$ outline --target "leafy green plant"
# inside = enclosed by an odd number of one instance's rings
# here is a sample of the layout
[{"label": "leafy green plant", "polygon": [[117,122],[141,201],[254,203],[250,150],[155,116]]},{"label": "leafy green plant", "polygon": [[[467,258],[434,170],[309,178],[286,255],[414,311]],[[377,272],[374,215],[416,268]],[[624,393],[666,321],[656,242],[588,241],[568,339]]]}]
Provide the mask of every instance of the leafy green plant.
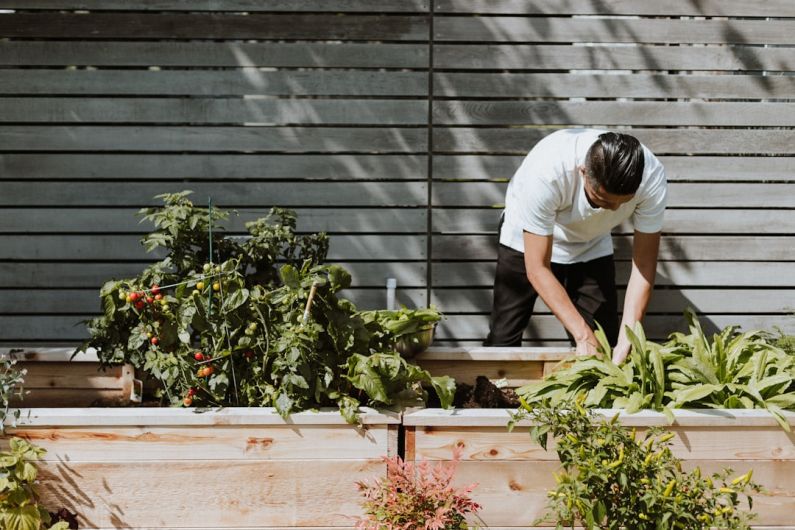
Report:
[{"label": "leafy green plant", "polygon": [[[11,399],[15,396],[23,397],[23,386],[26,370],[17,368],[15,360],[9,357],[2,357],[0,360],[0,433],[4,432],[8,416]],[[20,412],[17,408],[12,415],[12,424],[19,418]]]},{"label": "leafy green plant", "polygon": [[398,456],[383,459],[388,467],[386,477],[377,479],[372,483],[358,482],[357,486],[364,498],[363,504],[364,516],[357,520],[356,527],[361,530],[466,530],[469,526],[466,519],[469,514],[475,516],[481,507],[469,497],[476,484],[458,488],[452,485],[461,450],[457,448],[453,454],[453,460],[449,462],[440,462],[433,466],[427,461],[417,463],[405,462]]},{"label": "leafy green plant", "polygon": [[[219,237],[220,228],[211,224],[226,218],[226,213],[213,208],[212,223],[207,210],[193,206],[184,194],[164,195],[165,208],[144,210],[145,218],[154,222],[158,231],[142,240],[149,250],[162,246],[168,251],[165,259],[145,269],[138,278],[108,281],[100,291],[104,314],[88,322],[91,339],[81,347],[96,347],[104,364],[128,362],[152,376],[159,386],[158,396],[170,405],[199,406],[273,406],[281,415],[323,406],[337,406],[348,421],[355,421],[359,405],[389,406],[420,403],[427,396],[422,384],[433,386],[447,407],[452,401],[455,383],[449,378],[432,378],[429,373],[403,361],[390,347],[389,335],[370,312],[359,312],[351,302],[340,297],[339,291],[350,286],[351,277],[342,267],[322,264],[329,244],[324,234],[296,235],[296,215],[286,210],[273,209],[270,216],[247,224],[251,236],[244,240]],[[225,259],[219,263],[201,261],[219,255]],[[210,239],[215,250],[210,254]]]},{"label": "leafy green plant", "polygon": [[45,453],[44,449],[35,446],[20,438],[10,438],[10,452],[0,452],[0,528],[7,530],[69,530],[69,523],[61,521],[51,525],[51,517],[48,511],[38,504],[38,495],[36,489],[36,480],[38,471],[35,464]]},{"label": "leafy green plant", "polygon": [[559,529],[580,525],[589,530],[659,530],[666,529],[699,530],[716,529],[747,530],[753,514],[740,509],[741,498],[746,497],[749,512],[753,507],[751,492],[760,492],[762,488],[751,480],[752,470],[731,480],[732,470],[728,469],[710,476],[702,476],[699,468],[687,472],[682,469],[681,461],[672,454],[670,447],[674,434],[655,428],[648,430],[641,438],[633,431],[617,426],[618,414],[610,420],[596,418],[578,402],[551,404],[547,401],[532,407],[526,404],[513,418],[513,422],[529,417],[535,423],[530,431],[532,438],[545,449],[551,437],[563,469],[555,475],[556,487],[548,492],[548,511],[535,525],[545,520],[553,520]]},{"label": "leafy green plant", "polygon": [[442,319],[442,314],[432,306],[428,308],[411,309],[404,307],[398,310],[381,310],[368,312],[380,325],[388,335],[390,339],[394,340],[406,335],[429,329]]},{"label": "leafy green plant", "polygon": [[695,314],[687,310],[689,333],[674,333],[666,343],[660,344],[647,340],[640,325],[626,332],[633,346],[628,361],[619,367],[612,362],[610,348],[601,329],[596,332],[603,355],[571,359],[571,365],[554,372],[542,381],[519,388],[518,393],[530,405],[546,400],[563,403],[584,395],[584,405],[605,408],[625,408],[629,413],[648,408],[661,411],[673,420],[671,408],[761,408],[771,412],[784,429],[789,430],[788,422],[783,418],[782,410],[795,408],[795,358],[778,348],[767,333],[756,331],[741,333],[735,326],[727,327],[710,339],[706,336]]}]

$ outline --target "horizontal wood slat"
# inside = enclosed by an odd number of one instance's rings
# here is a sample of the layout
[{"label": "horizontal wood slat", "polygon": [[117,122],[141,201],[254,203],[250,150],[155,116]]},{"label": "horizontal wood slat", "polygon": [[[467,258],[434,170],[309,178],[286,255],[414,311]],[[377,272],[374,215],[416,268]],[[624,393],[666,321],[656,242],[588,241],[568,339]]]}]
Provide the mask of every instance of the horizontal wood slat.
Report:
[{"label": "horizontal wood slat", "polygon": [[[791,183],[726,183],[717,186],[711,183],[694,183],[672,182],[668,188],[668,208],[795,208],[795,186]],[[508,184],[501,182],[436,182],[433,186],[433,206],[448,207],[480,207],[501,208],[505,203],[505,194]]]},{"label": "horizontal wood slat", "polygon": [[51,12],[4,14],[0,19],[0,35],[11,38],[66,38],[87,39],[269,39],[314,40],[391,40],[419,41],[428,39],[428,19],[424,16],[390,16],[353,14],[342,16],[335,14],[267,14],[253,13],[248,15],[199,13],[186,14],[134,13],[108,13],[96,12],[85,14]]},{"label": "horizontal wood slat", "polygon": [[281,151],[294,152],[399,152],[414,153],[426,150],[427,131],[422,129],[317,127],[296,128],[240,127],[116,126],[7,126],[0,126],[0,144],[5,151],[170,151],[187,152],[216,151],[274,152]]},{"label": "horizontal wood slat", "polygon": [[[148,254],[139,242],[141,237],[128,235],[28,235],[15,236],[9,235],[0,235],[0,246],[3,250],[3,259],[24,261],[43,260],[93,261],[98,260],[115,260],[128,261],[152,259],[163,259],[167,253],[159,249]],[[360,259],[366,256],[371,259],[388,260],[420,260],[426,257],[427,242],[425,235],[335,235],[330,239],[329,260],[341,260]]]},{"label": "horizontal wood slat", "polygon": [[[642,129],[638,128],[626,131],[635,136],[655,153],[660,155],[673,154],[786,154],[791,153],[791,147],[795,141],[795,132],[789,128],[777,130],[743,129],[732,130],[720,129]],[[433,132],[434,151],[442,153],[466,153],[470,152],[504,154],[526,154],[538,140],[556,130],[551,128],[436,128]],[[4,138],[0,131],[0,139]]]},{"label": "horizontal wood slat", "polygon": [[[658,156],[665,168],[666,177],[669,182],[684,181],[710,181],[714,182],[735,181],[795,181],[795,157],[786,156],[774,157],[709,156]],[[435,179],[484,180],[509,179],[520,165],[524,157],[504,155],[454,155],[450,156],[438,155],[433,157],[433,175]]]},{"label": "horizontal wood slat", "polygon": [[[99,288],[106,280],[137,276],[149,262],[79,263],[57,262],[0,262],[0,276],[3,280],[3,288]],[[400,287],[421,287],[426,285],[427,267],[426,262],[383,262],[362,261],[341,263],[352,275],[354,287],[373,287],[384,288],[387,278],[396,278]]]},{"label": "horizontal wood slat", "polygon": [[[795,107],[789,103],[717,103],[637,102],[565,102],[465,101],[434,102],[434,123],[441,125],[523,125],[534,124],[557,125],[600,125],[667,126],[679,125],[718,126],[787,126],[795,122]],[[303,109],[296,109],[299,116]],[[791,84],[795,90],[795,78]]]},{"label": "horizontal wood slat", "polygon": [[[152,10],[157,11],[233,11],[256,12],[260,11],[275,12],[285,11],[294,12],[306,11],[355,12],[361,11],[370,12],[420,12],[429,10],[429,0],[368,0],[365,4],[358,0],[269,0],[265,2],[254,0],[136,0],[134,9],[142,11]],[[0,7],[23,9],[55,9],[62,10],[66,8],[77,10],[130,10],[129,0],[70,0],[66,6],[62,0],[0,0]]]},{"label": "horizontal wood slat", "polygon": [[[44,314],[48,313],[65,314],[89,314],[101,311],[101,306],[98,289],[37,289],[33,290],[15,289],[2,289],[0,293],[0,314]],[[340,296],[353,301],[357,307],[364,309],[380,309],[386,307],[386,292],[383,287],[367,289],[349,289],[341,292]],[[411,307],[427,307],[426,289],[399,288],[396,293],[397,303]]]},{"label": "horizontal wood slat", "polygon": [[[332,206],[336,204],[342,206],[419,206],[424,204],[427,193],[427,184],[423,182],[331,182],[327,183],[293,182],[288,185],[283,182],[232,182],[220,184],[201,182],[189,183],[195,199],[200,204],[208,195],[218,207],[244,207],[251,206],[262,208],[261,202],[266,200],[271,204],[283,206]],[[58,181],[35,187],[25,182],[11,182],[3,183],[4,194],[0,194],[0,206],[56,206],[67,204],[72,207],[81,206],[155,206],[163,203],[153,195],[166,191],[175,192],[188,187],[183,183],[145,183],[108,182],[104,183]]]},{"label": "horizontal wood slat", "polygon": [[449,17],[439,16],[434,19],[434,41],[439,42],[449,41],[574,43],[589,42],[609,43],[744,44],[793,44],[795,21],[785,19],[765,20],[692,20],[667,19],[604,18],[515,17],[507,16]]},{"label": "horizontal wood slat", "polygon": [[[688,307],[692,307],[699,313],[727,314],[731,313],[740,314],[756,313],[765,314],[779,313],[784,314],[792,312],[795,305],[795,289],[728,289],[724,288],[680,289],[667,287],[655,289],[646,314],[657,314],[661,313],[679,315]],[[490,313],[492,305],[492,288],[484,288],[436,289],[431,292],[431,303],[451,314],[466,313]],[[534,311],[538,313],[551,313],[547,306],[539,298]],[[619,306],[623,306],[625,290],[621,287],[618,291]]]},{"label": "horizontal wood slat", "polygon": [[728,46],[710,47],[600,46],[580,46],[512,44],[438,44],[434,45],[433,64],[435,69],[512,70],[586,69],[623,70],[672,70],[743,71],[757,70],[792,71],[795,67],[795,56],[786,48],[736,47]]},{"label": "horizontal wood slat", "polygon": [[0,154],[0,169],[4,180],[24,179],[69,180],[101,180],[124,179],[168,180],[176,178],[192,179],[233,180],[279,179],[290,180],[314,179],[353,180],[395,180],[408,179],[423,180],[427,178],[427,156],[406,154],[396,155],[317,155],[303,154],[265,155],[229,154],[84,154],[23,154]]},{"label": "horizontal wood slat", "polygon": [[[139,222],[138,209],[116,208],[48,208],[44,207],[28,208],[0,208],[0,234],[15,233],[37,234],[48,233],[122,233],[145,234],[154,228],[152,224]],[[350,232],[365,233],[424,233],[427,226],[428,210],[413,208],[391,209],[381,208],[311,209],[296,209],[297,219],[297,230],[301,232],[315,232],[322,231],[334,234]],[[245,223],[264,217],[268,214],[268,207],[248,207],[221,224],[229,233],[246,233]],[[193,198],[197,203],[204,202],[198,197]]]},{"label": "horizontal wood slat", "polygon": [[[658,264],[655,284],[659,286],[674,286],[678,287],[695,286],[766,287],[780,287],[792,284],[791,280],[795,267],[792,262],[741,262],[724,260],[712,262],[684,262],[680,261],[662,262]],[[491,287],[494,281],[495,262],[457,262],[443,263],[435,262],[433,266],[433,287],[472,287],[476,286]],[[616,266],[619,283],[627,281],[631,267],[629,261],[618,261]]]},{"label": "horizontal wood slat", "polygon": [[[627,54],[633,48],[587,48],[593,54],[581,58],[571,57],[568,65],[563,58],[557,65],[558,53],[570,56],[579,52],[577,48],[552,46],[553,50],[543,48],[537,51],[539,57],[529,58],[525,69],[546,67],[550,69],[590,69],[579,73],[506,73],[454,72],[434,73],[434,95],[443,98],[525,98],[536,97],[559,98],[581,97],[624,98],[646,98],[741,99],[787,98],[792,92],[795,81],[791,76],[772,75],[766,76],[739,71],[724,75],[714,72],[710,75],[692,74],[664,74],[595,72],[589,68],[610,70],[620,68],[613,61],[621,60],[626,68],[647,69],[649,65],[631,61],[627,57],[610,57],[611,50]],[[536,66],[539,61],[545,61],[542,65]],[[665,48],[670,50],[683,48]]]},{"label": "horizontal wood slat", "polygon": [[472,13],[550,15],[659,15],[682,16],[729,16],[772,17],[795,16],[792,4],[786,0],[701,0],[694,2],[683,0],[660,0],[653,2],[645,0],[536,0],[529,2],[522,0],[434,0],[434,12],[439,13]]},{"label": "horizontal wood slat", "polygon": [[[377,125],[423,125],[427,118],[427,103],[423,101],[397,100],[297,100],[165,98],[105,98],[101,99],[83,98],[38,98],[0,98],[0,122],[33,123],[129,123],[201,125],[205,124],[324,125],[372,124]],[[786,111],[781,111],[782,117],[786,117]]]},{"label": "horizontal wood slat", "polygon": [[[739,209],[735,210],[721,209],[710,210],[702,209],[668,209],[665,213],[663,232],[670,234],[769,234],[788,235],[795,231],[795,219],[791,210],[761,210]],[[489,259],[496,254],[497,238],[496,231],[501,210],[493,209],[474,210],[468,209],[434,209],[433,214],[433,230],[443,234],[433,236],[433,257],[441,259]],[[624,222],[613,231],[617,234],[633,234],[633,228],[630,222]],[[489,233],[489,235],[470,235],[474,233]],[[1,209],[0,219],[4,218]]]},{"label": "horizontal wood slat", "polygon": [[[8,41],[0,43],[0,65],[39,66],[78,66],[149,67],[153,66],[184,67],[325,67],[348,68],[366,67],[397,68],[427,68],[429,53],[426,44],[381,44],[377,46],[361,43],[303,43],[185,42],[103,42],[102,47],[90,42],[72,41],[50,42],[24,42]],[[134,72],[140,76],[137,81],[130,80],[130,90],[148,92],[162,84],[162,80],[186,80],[175,84],[175,89],[202,93],[233,90],[251,89],[253,79],[263,78],[264,74],[254,70],[248,78],[245,70],[241,72],[198,72],[190,74],[179,72]],[[130,72],[91,72],[80,71],[72,74],[54,72],[47,75],[59,78],[69,75],[74,79],[84,79],[93,86],[106,79],[110,80],[112,89],[116,88],[118,80],[132,77]],[[187,79],[216,79],[205,89],[195,85],[192,89],[186,88]],[[29,83],[37,77],[22,76],[22,83]],[[402,76],[396,74],[395,79],[399,80]],[[51,88],[45,93],[55,93]]]}]

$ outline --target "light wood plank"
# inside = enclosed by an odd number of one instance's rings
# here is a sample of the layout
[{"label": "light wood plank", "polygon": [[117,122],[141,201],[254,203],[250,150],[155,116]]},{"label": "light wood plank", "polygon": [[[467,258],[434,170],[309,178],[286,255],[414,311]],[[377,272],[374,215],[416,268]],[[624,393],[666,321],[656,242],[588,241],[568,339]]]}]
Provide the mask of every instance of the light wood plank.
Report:
[{"label": "light wood plank", "polygon": [[[717,70],[710,70],[710,75],[696,73],[683,75],[668,74],[609,72],[616,69],[651,70],[659,62],[650,58],[651,64],[642,62],[646,56],[653,56],[659,50],[688,50],[684,47],[670,48],[641,48],[639,52],[633,47],[614,48],[558,46],[551,45],[529,50],[508,50],[505,46],[494,50],[505,53],[528,53],[527,60],[537,68],[566,69],[572,73],[534,73],[512,72],[508,73],[448,72],[434,74],[434,95],[438,97],[457,98],[477,97],[494,98],[565,97],[640,98],[741,98],[755,100],[762,98],[786,97],[795,82],[792,77],[776,74],[764,76],[750,71],[764,66],[760,64],[727,64],[725,68],[731,74],[723,75]],[[672,68],[691,67],[696,70],[708,68],[706,64],[688,62],[687,57],[671,57],[665,64]],[[700,48],[697,54],[689,52],[691,57],[701,57],[702,53],[710,54],[718,48]],[[473,68],[480,65],[460,63],[457,68]],[[780,66],[784,70],[790,70],[792,66]],[[636,58],[632,53],[644,53]],[[469,52],[479,51],[470,47]],[[770,70],[777,69],[771,63]]]},{"label": "light wood plank", "polygon": [[439,347],[433,346],[413,357],[417,362],[436,361],[453,361],[463,363],[487,361],[523,362],[535,362],[558,361],[565,359],[575,352],[570,348],[535,348],[513,347]]},{"label": "light wood plank", "polygon": [[540,361],[491,361],[485,360],[474,362],[462,362],[454,360],[424,360],[416,359],[415,363],[435,376],[442,376],[446,375],[454,378],[457,383],[475,384],[477,376],[485,376],[493,382],[499,382],[509,388],[517,388],[543,378],[544,363]]},{"label": "light wood plank", "polygon": [[[81,314],[87,314],[101,311],[98,289],[54,289],[3,289],[0,299],[0,314],[44,314],[53,313],[66,314],[70,313]],[[340,292],[339,296],[352,301],[359,309],[380,309],[386,307],[385,290],[383,286],[375,289],[348,289]],[[427,307],[427,302],[426,290],[422,289],[400,288],[396,292],[396,303],[411,307]]]},{"label": "light wood plank", "polygon": [[[163,259],[167,253],[159,249],[149,253],[140,245],[139,236],[94,234],[92,235],[0,235],[0,245],[4,250],[5,259],[24,260],[83,260],[87,261],[100,260],[128,260]],[[426,237],[418,235],[338,235],[330,239],[329,260],[370,259],[374,257],[384,260],[419,260],[425,258],[427,248]]]},{"label": "light wood plank", "polygon": [[[688,154],[783,154],[791,152],[791,146],[795,140],[795,132],[788,130],[776,130],[746,129],[734,130],[712,129],[638,129],[628,130],[657,155]],[[461,153],[525,154],[537,141],[556,130],[552,128],[465,128],[436,128],[433,133],[434,151],[444,154]]]},{"label": "light wood plank", "polygon": [[[0,262],[0,276],[3,280],[3,287],[34,288],[99,288],[105,281],[115,278],[128,278],[138,275],[148,262],[125,263],[121,262],[112,263],[6,262]],[[384,288],[387,278],[396,278],[400,287],[420,287],[425,285],[427,268],[425,262],[364,262],[339,263],[352,274],[354,287],[373,287]]]},{"label": "light wood plank", "polygon": [[[795,57],[785,48],[739,47],[730,46],[710,47],[613,46],[586,46],[515,44],[436,44],[434,48],[433,60],[435,69],[510,70],[552,70],[556,69],[573,70],[673,70],[734,71],[791,71],[795,65]],[[660,84],[655,93],[669,93],[669,97],[686,97],[670,90],[681,79],[677,75],[663,79],[651,77],[647,81],[657,80]],[[696,84],[702,91],[708,83],[717,89],[723,82],[730,92],[737,82],[728,77],[710,76],[714,81],[695,78]],[[564,97],[572,92],[585,97],[591,73],[578,77],[585,87],[570,87],[567,93],[552,92],[559,97]],[[754,83],[763,92],[748,97],[757,98],[762,97],[777,81],[754,76]],[[603,85],[608,79],[597,77],[592,80],[600,89],[598,93],[605,93]],[[638,85],[634,91],[648,90],[652,83]],[[627,78],[615,80],[619,86],[626,84]],[[623,93],[616,91],[611,97],[622,97]],[[632,75],[641,84],[644,77]],[[792,81],[788,79],[781,86],[790,86]],[[740,79],[740,86],[752,87]],[[550,91],[551,87],[548,83],[541,86]]]},{"label": "light wood plank", "polygon": [[560,15],[568,14],[575,15],[662,15],[685,16],[747,16],[758,17],[767,16],[776,17],[792,11],[792,4],[785,0],[701,0],[697,3],[678,0],[663,0],[652,2],[641,0],[609,0],[605,1],[583,0],[536,0],[532,2],[521,0],[434,0],[434,11],[438,13],[489,13],[493,14]]},{"label": "light wood plank", "polygon": [[434,124],[447,125],[530,125],[534,124],[557,125],[595,125],[670,126],[786,126],[795,121],[795,106],[787,103],[741,102],[724,103],[718,102],[702,103],[680,102],[607,102],[600,101],[578,102],[556,101],[434,101]]},{"label": "light wood plank", "polygon": [[346,426],[267,426],[261,427],[212,425],[188,427],[153,426],[129,427],[87,427],[17,428],[10,431],[11,435],[23,438],[47,450],[43,461],[55,464],[67,460],[71,462],[127,462],[132,463],[155,460],[182,461],[207,461],[350,460],[376,460],[387,453],[388,432],[386,426],[380,425],[358,429]]},{"label": "light wood plank", "polygon": [[20,366],[26,370],[25,382],[24,386],[26,390],[66,388],[81,389],[120,389],[126,384],[124,380],[132,378],[132,369],[129,365],[110,367],[105,370],[100,370],[99,365],[77,362],[47,362],[25,361]]},{"label": "light wood plank", "polygon": [[[795,267],[792,263],[758,262],[741,262],[724,260],[713,262],[659,262],[654,285],[675,287],[702,286],[767,287],[780,287],[790,285]],[[432,273],[434,287],[471,287],[478,286],[489,287],[493,286],[495,267],[494,262],[452,262],[448,263],[434,263]],[[617,261],[616,266],[619,283],[628,279],[631,264],[626,261]]]},{"label": "light wood plank", "polygon": [[[0,99],[0,122],[31,123],[81,123],[170,124],[195,125],[199,124],[294,125],[423,125],[427,118],[427,103],[423,101],[401,100],[312,100],[239,99],[159,98],[34,98],[12,97]],[[779,115],[786,114],[786,110],[780,110]]]},{"label": "light wood plank", "polygon": [[0,167],[5,178],[10,180],[39,179],[57,180],[82,179],[102,180],[125,179],[169,180],[175,178],[219,180],[254,180],[259,179],[300,180],[304,179],[327,180],[394,180],[427,178],[427,157],[423,155],[314,155],[310,154],[290,155],[257,155],[235,154],[212,155],[160,154],[0,154]]},{"label": "light wood plank", "polygon": [[[194,192],[192,199],[198,203],[211,196],[214,204],[222,208],[253,207],[267,211],[272,203],[284,207],[317,206],[328,207],[337,204],[344,207],[363,206],[422,206],[427,200],[427,184],[422,182],[292,182],[287,187],[284,182],[231,182],[225,183],[203,182],[190,183],[190,189]],[[4,192],[0,197],[0,206],[61,206],[66,204],[72,207],[83,206],[162,206],[162,200],[153,197],[165,191],[178,191],[187,187],[184,182],[175,182],[170,186],[164,183],[134,182],[55,182],[36,187],[24,182],[7,182],[3,184]]]},{"label": "light wood plank", "polygon": [[30,408],[55,407],[121,407],[130,406],[132,394],[131,389],[122,390],[116,389],[112,390],[102,389],[68,388],[44,389],[40,388],[30,390],[21,399],[13,398],[9,404],[14,407],[24,406]]},{"label": "light wood plank", "polygon": [[356,152],[371,153],[376,152],[393,153],[398,152],[415,153],[425,150],[427,131],[413,128],[368,128],[322,127],[289,128],[253,127],[225,127],[217,126],[195,127],[165,126],[16,126],[0,126],[0,141],[8,151],[31,151],[53,150],[60,151],[151,151],[205,152],[210,151],[281,152]]},{"label": "light wood plank", "polygon": [[[791,313],[795,307],[795,289],[732,289],[720,288],[708,289],[668,288],[664,286],[654,290],[646,314],[679,314],[687,307],[691,307],[699,313],[709,314],[714,313]],[[447,313],[491,313],[493,293],[490,287],[463,289],[434,289],[431,293],[431,303]],[[534,309],[535,313],[551,313],[548,308],[539,298]],[[625,288],[618,288],[619,311],[623,307]]]},{"label": "light wood plank", "polygon": [[[291,12],[302,11],[325,12],[412,12],[427,11],[429,7],[429,0],[369,0],[365,5],[357,0],[335,0],[331,2],[324,0],[269,0],[265,3],[254,0],[136,0],[135,9],[141,11],[192,11],[273,12],[287,11]],[[70,0],[68,9],[79,10],[130,10],[130,4],[125,0]],[[0,0],[0,7],[9,8],[40,9],[64,9],[64,3],[60,0]]]},{"label": "light wood plank", "polygon": [[424,16],[393,16],[353,14],[342,16],[335,14],[297,14],[251,13],[239,16],[208,13],[106,13],[101,11],[81,14],[57,12],[9,13],[0,18],[0,33],[9,38],[114,39],[233,39],[347,40],[423,41],[428,39],[428,18]]},{"label": "light wood plank", "polygon": [[[39,479],[50,486],[42,492],[41,502],[49,506],[65,506],[81,515],[81,524],[92,527],[176,528],[188,526],[219,528],[234,528],[249,526],[350,526],[351,517],[359,514],[360,510],[355,481],[369,479],[384,473],[384,464],[377,460],[342,461],[304,460],[258,462],[208,460],[192,462],[162,460],[136,463],[54,463],[42,465]],[[201,483],[201,509],[197,509],[196,498],[186,493]],[[168,509],[151,509],[166,505]]]},{"label": "light wood plank", "polygon": [[[786,156],[775,157],[706,156],[658,156],[665,168],[666,176],[669,182],[686,181],[709,181],[713,182],[746,181],[789,182],[795,179],[795,158]],[[434,179],[494,180],[511,178],[522,162],[524,156],[474,155],[460,155],[448,156],[438,155],[433,157],[433,173]]]},{"label": "light wood plank", "polygon": [[434,19],[434,39],[438,42],[472,41],[479,42],[531,42],[560,43],[564,42],[611,43],[743,44],[793,44],[795,21],[778,19],[772,20],[702,20],[623,18],[520,17],[507,16],[449,17],[439,16]]}]

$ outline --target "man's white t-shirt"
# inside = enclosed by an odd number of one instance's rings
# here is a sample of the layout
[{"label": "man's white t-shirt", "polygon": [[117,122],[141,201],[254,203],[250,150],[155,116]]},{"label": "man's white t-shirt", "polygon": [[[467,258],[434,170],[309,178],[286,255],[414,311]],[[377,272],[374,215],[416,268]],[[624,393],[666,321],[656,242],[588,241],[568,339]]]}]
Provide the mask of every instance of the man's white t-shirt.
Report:
[{"label": "man's white t-shirt", "polygon": [[586,197],[578,166],[584,165],[587,152],[591,146],[605,130],[589,129],[565,129],[547,136],[534,146],[510,181],[506,195],[504,219],[500,235],[500,243],[524,253],[523,231],[544,236],[553,235],[552,262],[566,264],[593,260],[613,253],[611,230],[630,217],[636,231],[654,234],[662,229],[667,196],[667,183],[663,166],[650,150],[643,146],[645,157],[642,181],[634,197],[614,211],[592,207]]}]

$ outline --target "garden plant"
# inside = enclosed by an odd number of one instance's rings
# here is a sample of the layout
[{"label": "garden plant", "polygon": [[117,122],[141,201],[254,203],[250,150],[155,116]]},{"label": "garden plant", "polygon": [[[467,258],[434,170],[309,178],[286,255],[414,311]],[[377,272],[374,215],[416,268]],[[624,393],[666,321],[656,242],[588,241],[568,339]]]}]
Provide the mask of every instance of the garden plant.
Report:
[{"label": "garden plant", "polygon": [[581,405],[581,400],[553,404],[547,401],[530,406],[526,402],[511,422],[530,417],[534,424],[530,431],[532,438],[546,450],[550,439],[554,439],[556,451],[563,469],[555,475],[556,487],[548,492],[548,511],[536,524],[552,520],[558,529],[580,526],[588,530],[704,530],[708,529],[747,530],[754,514],[741,509],[742,500],[747,501],[748,511],[754,507],[750,493],[762,491],[760,486],[753,482],[751,469],[732,478],[732,469],[726,469],[710,476],[702,474],[699,468],[688,471],[683,470],[681,461],[672,454],[670,447],[674,434],[653,427],[641,435],[617,425],[618,415],[609,420],[595,418],[592,412]]},{"label": "garden plant", "polygon": [[596,332],[602,355],[576,358],[571,365],[554,372],[542,381],[519,388],[518,392],[528,404],[533,405],[546,400],[559,403],[583,396],[585,406],[604,408],[624,408],[630,413],[643,409],[660,410],[673,420],[671,409],[678,408],[765,409],[772,413],[784,429],[789,430],[789,425],[782,415],[782,410],[795,409],[795,357],[780,347],[781,339],[768,332],[758,331],[741,332],[734,326],[727,327],[710,339],[704,332],[695,314],[689,310],[685,313],[689,324],[689,333],[675,333],[663,344],[647,340],[641,326],[626,330],[633,347],[626,363],[620,366],[612,363],[610,347],[600,329]]},{"label": "garden plant", "polygon": [[156,230],[141,241],[149,251],[158,249],[166,255],[134,278],[109,281],[101,288],[103,314],[87,323],[91,337],[81,348],[95,347],[103,364],[128,362],[157,380],[158,395],[166,404],[190,406],[273,406],[282,415],[323,406],[337,406],[347,420],[354,422],[360,405],[401,406],[421,404],[428,396],[424,386],[432,386],[446,407],[450,404],[456,387],[452,378],[434,376],[401,358],[393,349],[394,337],[377,312],[362,312],[338,293],[351,285],[351,275],[341,266],[323,264],[329,246],[326,234],[298,235],[295,215],[292,211],[274,208],[268,216],[245,224],[249,235],[243,238],[226,237],[220,225],[230,214],[216,208],[196,207],[185,192],[159,196],[166,206],[141,210],[144,220],[153,222]]}]

